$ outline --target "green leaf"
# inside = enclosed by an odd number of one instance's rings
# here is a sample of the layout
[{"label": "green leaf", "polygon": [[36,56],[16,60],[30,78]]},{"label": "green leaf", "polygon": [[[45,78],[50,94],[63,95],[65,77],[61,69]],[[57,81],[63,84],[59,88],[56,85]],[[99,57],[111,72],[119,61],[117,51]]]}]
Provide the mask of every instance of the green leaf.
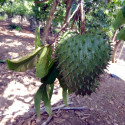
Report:
[{"label": "green leaf", "polygon": [[125,17],[124,17],[121,9],[117,14],[117,16],[113,24],[113,26],[115,30],[119,28],[121,25],[125,24]]},{"label": "green leaf", "polygon": [[117,39],[120,40],[121,40],[125,41],[125,28],[121,29],[117,35]]},{"label": "green leaf", "polygon": [[63,97],[63,101],[66,106],[68,106],[68,102],[67,104],[68,100],[68,90],[64,88],[61,89],[63,89],[62,93]]},{"label": "green leaf", "polygon": [[36,114],[37,112],[37,117],[40,117],[40,105],[43,95],[43,93],[46,88],[46,84],[42,84],[38,90],[34,97],[35,106]]},{"label": "green leaf", "polygon": [[37,112],[37,117],[41,116],[40,115],[40,107],[41,99],[44,103],[44,105],[46,112],[50,115],[52,115],[51,104],[51,98],[53,93],[54,85],[55,84],[48,85],[45,83],[43,83],[38,90],[34,97],[35,106],[36,114]]},{"label": "green leaf", "polygon": [[42,53],[41,53],[39,58],[38,61],[37,65],[36,66],[36,76],[40,78],[42,78],[48,74],[48,72],[52,65],[53,61],[52,56],[51,58],[52,53],[52,49],[51,46],[44,46]]},{"label": "green leaf", "polygon": [[20,58],[11,60],[7,59],[8,68],[11,70],[18,71],[19,72],[23,72],[27,70],[27,69],[31,69],[34,68],[37,62],[38,56],[38,54],[43,48],[44,47],[40,47],[38,48],[29,54],[24,56]]},{"label": "green leaf", "polygon": [[36,30],[35,45],[35,49],[38,49],[36,48],[41,47],[41,43],[40,34],[40,25]]},{"label": "green leaf", "polygon": [[47,86],[46,88],[43,92],[43,95],[42,99],[44,102],[44,106],[47,113],[51,116],[52,115],[51,102],[50,103],[51,98],[47,97],[49,96],[47,93]]},{"label": "green leaf", "polygon": [[56,67],[56,66],[55,62],[52,67],[50,69],[48,73],[45,77],[41,79],[41,82],[46,82],[48,84],[53,84],[55,80],[58,76],[59,72]]},{"label": "green leaf", "polygon": [[125,6],[123,6],[122,11],[124,17],[125,19]]},{"label": "green leaf", "polygon": [[59,83],[62,88],[63,92],[62,90],[63,101],[66,106],[68,106],[68,88],[66,84],[63,84],[60,77],[58,77]]}]

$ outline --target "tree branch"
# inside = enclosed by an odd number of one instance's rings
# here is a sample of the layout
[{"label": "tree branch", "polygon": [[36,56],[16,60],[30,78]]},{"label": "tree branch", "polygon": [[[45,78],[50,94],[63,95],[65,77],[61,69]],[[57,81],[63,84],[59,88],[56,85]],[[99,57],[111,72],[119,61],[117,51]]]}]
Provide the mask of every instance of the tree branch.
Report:
[{"label": "tree branch", "polygon": [[66,23],[70,14],[71,10],[72,2],[73,4],[74,0],[68,0],[67,3],[68,1],[66,10],[66,14],[65,18],[64,23]]},{"label": "tree branch", "polygon": [[117,43],[116,41],[115,49],[114,47],[112,58],[112,63],[115,63],[115,56],[118,48],[121,42],[121,41],[120,39]]},{"label": "tree branch", "polygon": [[75,22],[78,18],[78,11],[79,13],[78,9],[73,19],[72,26],[71,24],[71,29],[73,29],[73,26]]},{"label": "tree branch", "polygon": [[81,34],[85,32],[85,12],[83,8],[83,0],[81,0],[80,4],[80,8],[81,18],[81,23],[80,27],[81,31]]},{"label": "tree branch", "polygon": [[55,42],[57,40],[59,35],[66,27],[69,23],[70,21],[78,10],[80,5],[80,3],[79,3],[76,8],[72,15],[70,17],[60,30],[58,33],[56,39],[55,37]]},{"label": "tree branch", "polygon": [[42,37],[42,41],[45,46],[46,43],[45,42],[48,35],[49,29],[54,15],[54,11],[55,12],[58,1],[59,0],[54,0],[50,13],[49,18],[44,29],[43,36]]}]

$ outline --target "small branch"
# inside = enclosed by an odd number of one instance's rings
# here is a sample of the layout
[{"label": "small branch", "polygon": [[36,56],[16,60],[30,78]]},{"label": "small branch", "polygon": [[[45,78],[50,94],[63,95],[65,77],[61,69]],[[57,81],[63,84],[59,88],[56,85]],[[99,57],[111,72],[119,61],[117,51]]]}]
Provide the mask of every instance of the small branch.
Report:
[{"label": "small branch", "polygon": [[[65,107],[64,103],[63,105],[61,105],[57,107],[52,108],[52,111],[59,110],[84,110],[88,108],[84,107]],[[51,116],[50,115],[47,119],[42,125],[46,125],[49,124],[49,123],[53,117]],[[73,103],[69,103],[67,104],[71,104]],[[43,114],[45,112],[44,110]]]},{"label": "small branch", "polygon": [[59,32],[58,33],[56,39],[55,37],[55,42],[57,40],[59,35],[66,27],[75,14],[78,10],[80,5],[80,3],[79,3],[76,8],[72,15],[70,17],[67,21],[63,26]]},{"label": "small branch", "polygon": [[49,123],[52,119],[54,117],[51,116],[50,115],[44,123],[42,123],[42,125],[46,125],[49,124]]},{"label": "small branch", "polygon": [[42,38],[42,41],[45,46],[46,43],[45,42],[47,38],[50,26],[54,15],[54,11],[55,12],[58,1],[59,0],[54,0],[50,13],[50,15],[45,27],[44,30]]},{"label": "small branch", "polygon": [[116,37],[117,31],[117,29],[114,33],[113,37],[112,38],[112,42],[114,42]]}]

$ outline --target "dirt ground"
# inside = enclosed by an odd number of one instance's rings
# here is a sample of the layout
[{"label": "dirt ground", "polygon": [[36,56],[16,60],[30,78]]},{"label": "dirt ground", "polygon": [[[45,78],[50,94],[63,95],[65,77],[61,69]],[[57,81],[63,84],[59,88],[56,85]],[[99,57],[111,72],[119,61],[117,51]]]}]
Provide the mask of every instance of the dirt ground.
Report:
[{"label": "dirt ground", "polygon": [[[59,110],[53,111],[53,117],[49,124],[50,125],[125,125],[125,54],[124,56],[125,50],[125,45],[121,45],[117,54],[117,63],[114,64],[110,63],[109,69],[105,74],[101,76],[100,85],[99,89],[94,93],[90,96],[80,97],[82,96],[75,96],[74,94],[70,95],[69,102],[71,102],[70,107],[85,107],[85,110]],[[15,72],[8,70],[6,63],[0,63],[0,125],[41,125],[49,116],[45,113],[41,113],[39,120],[36,116],[33,99],[34,95],[41,84],[35,76],[34,70],[29,70],[24,73]],[[28,26],[23,26],[21,31],[12,30],[12,31],[8,29],[9,22],[0,21],[0,60],[6,61],[7,58],[11,59],[16,58],[30,52],[34,49],[34,41],[35,35],[30,31]],[[56,82],[54,90],[54,94],[52,98],[52,107],[56,107],[63,104],[61,92],[61,88],[59,86]],[[119,77],[112,77],[111,74],[118,76]],[[41,107],[44,105],[41,103]],[[123,48],[121,52],[119,51]],[[120,58],[119,56],[120,53]]]}]

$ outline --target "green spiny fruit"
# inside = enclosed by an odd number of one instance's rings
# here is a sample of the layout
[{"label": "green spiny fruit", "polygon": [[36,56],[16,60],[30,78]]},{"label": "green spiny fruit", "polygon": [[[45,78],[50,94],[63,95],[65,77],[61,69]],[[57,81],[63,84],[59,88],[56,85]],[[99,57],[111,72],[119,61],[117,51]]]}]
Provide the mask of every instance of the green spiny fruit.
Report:
[{"label": "green spiny fruit", "polygon": [[59,69],[60,73],[59,75],[63,84],[67,86],[70,91],[80,95],[89,95],[96,90],[97,87],[98,89],[98,85],[99,75],[103,73],[110,59],[111,50],[110,43],[100,35],[94,35],[90,34],[78,35],[72,34],[74,35],[65,34],[67,35],[62,36],[61,40],[60,40],[58,45],[56,49],[56,54],[57,68]]}]

